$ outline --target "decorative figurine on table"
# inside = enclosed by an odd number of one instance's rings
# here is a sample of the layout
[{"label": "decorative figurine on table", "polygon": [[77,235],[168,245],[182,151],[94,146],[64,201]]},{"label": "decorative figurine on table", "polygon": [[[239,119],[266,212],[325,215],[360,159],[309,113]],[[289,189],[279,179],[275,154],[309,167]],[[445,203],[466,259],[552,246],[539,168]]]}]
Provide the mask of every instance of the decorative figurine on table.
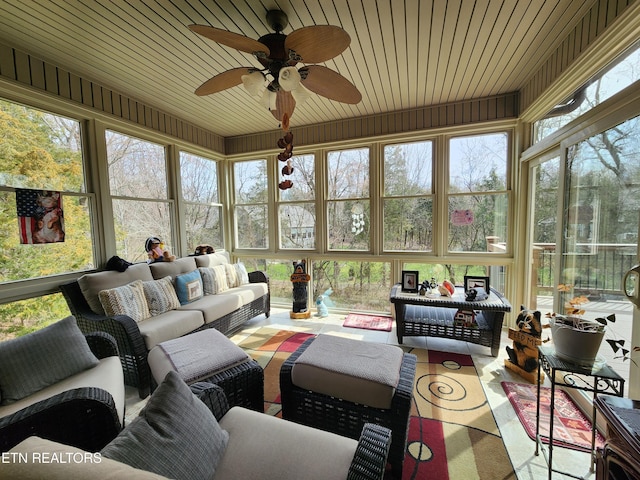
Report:
[{"label": "decorative figurine on table", "polygon": [[333,302],[328,297],[334,292],[330,287],[322,294],[317,297],[316,302],[317,312],[316,316],[321,317],[326,317],[329,315],[328,310],[328,306],[334,306]]},{"label": "decorative figurine on table", "polygon": [[157,237],[149,237],[145,242],[145,249],[148,255],[148,263],[161,262],[170,262],[174,261],[176,257],[169,252],[165,247],[164,243]]},{"label": "decorative figurine on table", "polygon": [[419,290],[419,295],[421,296],[425,296],[430,287],[429,286],[429,282],[425,280],[422,283]]},{"label": "decorative figurine on table", "polygon": [[308,282],[310,281],[310,277],[306,272],[306,263],[304,259],[300,262],[293,262],[294,272],[290,278],[293,285],[293,308],[290,314],[290,318],[298,319],[305,318],[309,318],[311,313],[308,307]]}]

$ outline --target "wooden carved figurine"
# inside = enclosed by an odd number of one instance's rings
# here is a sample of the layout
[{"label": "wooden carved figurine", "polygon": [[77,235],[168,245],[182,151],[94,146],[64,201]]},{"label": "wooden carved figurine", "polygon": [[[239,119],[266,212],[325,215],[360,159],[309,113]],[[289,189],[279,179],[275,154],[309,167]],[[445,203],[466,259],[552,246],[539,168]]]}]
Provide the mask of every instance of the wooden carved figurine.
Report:
[{"label": "wooden carved figurine", "polygon": [[[538,353],[537,347],[542,343],[542,330],[541,315],[540,311],[531,311],[522,306],[516,321],[517,329],[509,328],[509,338],[513,340],[513,347],[506,346],[506,350],[509,358],[505,360],[505,367],[515,372],[532,383],[537,383]],[[541,373],[541,381],[544,377],[542,371]]]},{"label": "wooden carved figurine", "polygon": [[310,281],[310,277],[306,272],[306,263],[304,259],[300,262],[293,262],[294,272],[290,278],[293,285],[293,308],[290,314],[290,318],[298,319],[310,317],[311,313],[308,307],[308,282]]}]

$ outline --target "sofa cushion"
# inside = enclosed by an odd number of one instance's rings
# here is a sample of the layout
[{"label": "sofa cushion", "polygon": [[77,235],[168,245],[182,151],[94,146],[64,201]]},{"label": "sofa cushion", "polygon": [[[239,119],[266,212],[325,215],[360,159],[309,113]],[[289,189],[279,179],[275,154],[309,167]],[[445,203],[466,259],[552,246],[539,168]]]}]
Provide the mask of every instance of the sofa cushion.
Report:
[{"label": "sofa cushion", "polygon": [[98,294],[100,301],[107,316],[120,315],[127,315],[135,321],[139,322],[151,316],[143,288],[143,282],[139,280],[135,280],[129,284],[102,291]]},{"label": "sofa cushion", "polygon": [[196,269],[197,267],[194,257],[181,257],[172,262],[155,262],[149,265],[153,279],[159,279],[168,276],[174,278],[179,275],[190,272]]},{"label": "sofa cushion", "polygon": [[267,294],[268,292],[268,287],[266,283],[260,282],[255,283],[251,283],[239,286],[222,293],[225,295],[229,294],[235,295],[240,297],[243,305],[245,305]]},{"label": "sofa cushion", "polygon": [[92,311],[97,314],[106,314],[98,297],[100,291],[128,284],[136,280],[146,281],[153,280],[148,264],[144,263],[140,263],[129,266],[124,272],[112,271],[104,271],[86,274],[80,277],[78,281],[81,291]]},{"label": "sofa cushion", "polygon": [[181,306],[180,310],[197,310],[204,316],[204,323],[209,324],[219,319],[225,315],[229,314],[237,310],[243,306],[242,296],[228,292],[223,292],[222,294],[210,295],[204,297],[194,302]]},{"label": "sofa cushion", "polygon": [[265,480],[298,479],[313,480],[345,480],[358,444],[356,440],[291,422],[272,416],[239,407],[232,407],[220,421],[221,427],[229,432],[229,442],[223,457],[218,466],[214,480],[260,479]]},{"label": "sofa cushion", "polygon": [[151,316],[155,316],[180,307],[180,302],[177,296],[171,277],[168,276],[161,279],[143,282],[143,288]]},{"label": "sofa cushion", "polygon": [[179,480],[212,479],[218,463],[226,448],[229,438],[228,433],[221,428],[210,410],[191,391],[175,372],[171,371],[150,398],[147,404],[141,411],[138,417],[101,451],[104,456],[127,464],[131,466]]},{"label": "sofa cushion", "polygon": [[175,289],[181,305],[187,304],[199,299],[204,295],[202,278],[199,271],[196,269],[188,273],[177,275],[175,279]]},{"label": "sofa cushion", "polygon": [[199,267],[198,270],[201,274],[203,282],[204,295],[218,294],[229,289],[226,272],[226,267],[223,265],[219,265],[214,267]]},{"label": "sofa cushion", "polygon": [[119,356],[111,356],[99,360],[99,364],[92,368],[85,370],[63,379],[13,403],[0,406],[0,418],[13,414],[27,407],[61,393],[78,388],[89,387],[99,388],[106,391],[112,396],[120,422],[124,423],[125,395],[124,376]]},{"label": "sofa cushion", "polygon": [[2,393],[2,404],[7,405],[30,395],[77,373],[96,366],[99,362],[90,349],[73,316],[69,316],[42,329],[18,338],[0,342],[0,389]]},{"label": "sofa cushion", "polygon": [[203,313],[197,309],[187,310],[181,308],[177,310],[172,310],[150,318],[137,324],[146,346],[147,350],[151,350],[158,343],[185,335],[203,326],[205,324]]},{"label": "sofa cushion", "polygon": [[[8,462],[3,462],[0,477],[10,479],[35,480],[60,480],[79,479],[106,480],[124,479],[131,480],[159,480],[167,478],[158,475],[131,467],[123,463],[104,458],[98,453],[89,453],[77,448],[33,436],[23,441],[10,450],[11,454]],[[48,457],[49,461],[42,461]],[[62,459],[54,462],[53,459]]]},{"label": "sofa cushion", "polygon": [[202,255],[194,257],[197,267],[212,267],[218,265],[222,265],[230,262],[229,254],[225,251],[221,251],[210,254]]}]

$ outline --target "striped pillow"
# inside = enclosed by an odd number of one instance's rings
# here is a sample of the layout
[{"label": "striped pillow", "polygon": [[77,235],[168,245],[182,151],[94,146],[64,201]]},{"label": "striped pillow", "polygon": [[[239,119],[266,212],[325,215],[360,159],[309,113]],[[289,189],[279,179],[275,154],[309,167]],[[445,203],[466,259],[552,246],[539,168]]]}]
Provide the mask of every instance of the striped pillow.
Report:
[{"label": "striped pillow", "polygon": [[229,288],[233,288],[239,286],[238,276],[236,268],[234,264],[224,264],[225,269],[227,278],[227,283]]},{"label": "striped pillow", "polygon": [[178,298],[170,275],[161,279],[143,282],[143,286],[144,294],[148,304],[150,315],[155,316],[180,307],[180,303]]},{"label": "striped pillow", "polygon": [[229,289],[230,288],[227,279],[226,264],[222,265],[219,265],[212,267],[216,288],[216,293],[220,293]]},{"label": "striped pillow", "polygon": [[135,321],[139,322],[151,316],[145,295],[144,296],[143,282],[139,279],[129,284],[111,289],[99,291],[98,296],[105,312],[107,316],[120,315],[127,315]]}]

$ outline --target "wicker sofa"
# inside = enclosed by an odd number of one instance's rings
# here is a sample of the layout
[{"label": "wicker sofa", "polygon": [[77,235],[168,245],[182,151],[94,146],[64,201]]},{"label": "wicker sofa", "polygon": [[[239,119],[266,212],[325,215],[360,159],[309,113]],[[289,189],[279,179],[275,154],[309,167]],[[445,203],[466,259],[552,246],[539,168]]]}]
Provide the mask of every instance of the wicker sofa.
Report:
[{"label": "wicker sofa", "polygon": [[[122,431],[124,421],[125,397],[122,368],[118,358],[116,342],[110,336],[100,331],[82,336],[73,317],[68,317],[39,331],[3,343],[1,348],[0,387],[4,397],[0,405],[0,452],[7,451],[28,437],[34,435],[92,451],[100,450]],[[84,363],[88,355],[90,364]]]},{"label": "wicker sofa", "polygon": [[[93,457],[67,446],[32,437],[17,445],[3,466],[7,478],[65,480],[69,478],[94,480],[118,478],[137,479],[161,479],[168,478],[198,480],[254,479],[269,480],[295,479],[320,480],[383,480],[390,441],[390,430],[373,424],[366,424],[359,439],[355,440],[301,425],[240,407],[229,408],[223,390],[216,385],[203,382],[187,387],[175,372],[170,372],[152,396],[138,418],[134,420],[111,442]],[[81,459],[75,462],[36,462],[42,452],[62,458]]]},{"label": "wicker sofa", "polygon": [[[150,392],[152,380],[147,360],[148,352],[159,343],[197,331],[214,328],[226,334],[232,333],[254,317],[264,313],[268,317],[270,313],[270,295],[268,279],[265,273],[260,271],[248,272],[244,282],[234,287],[227,286],[214,292],[215,285],[207,289],[206,279],[213,269],[233,267],[226,251],[217,253],[180,258],[172,262],[141,263],[130,266],[123,272],[115,271],[102,271],[83,275],[77,280],[59,286],[72,313],[77,319],[82,332],[103,331],[116,338],[126,384],[137,387],[141,398],[146,397]],[[123,314],[107,314],[100,300],[100,293],[142,282],[146,292],[146,286],[171,277],[177,289],[178,280],[195,272],[199,272],[204,285],[204,294],[199,298],[175,305],[167,310],[154,314],[151,307],[151,316],[142,319]]]}]

